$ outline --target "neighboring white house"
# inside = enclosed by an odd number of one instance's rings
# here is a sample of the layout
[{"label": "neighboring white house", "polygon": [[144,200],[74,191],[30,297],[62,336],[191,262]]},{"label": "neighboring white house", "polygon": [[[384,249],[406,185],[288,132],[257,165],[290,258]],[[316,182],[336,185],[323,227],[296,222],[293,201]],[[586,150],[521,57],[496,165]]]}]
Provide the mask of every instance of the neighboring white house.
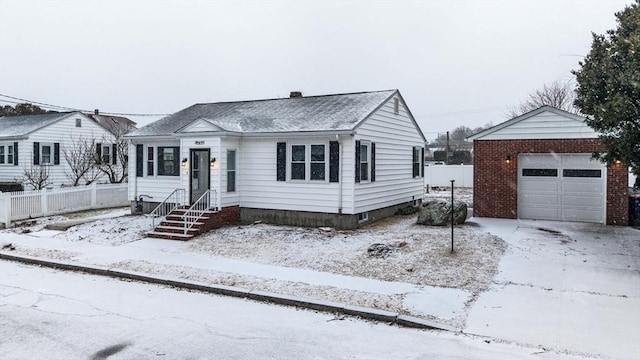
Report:
[{"label": "neighboring white house", "polygon": [[[68,175],[70,168],[65,159],[64,153],[78,142],[91,139],[95,141],[96,152],[100,154],[101,160],[112,162],[118,158],[114,152],[116,148],[114,135],[104,127],[80,112],[67,112],[65,113],[50,113],[44,114],[4,117],[0,117],[0,182],[19,182],[24,183],[25,172],[44,170],[48,173],[48,186],[62,186],[70,183]],[[26,185],[24,190],[31,189]]]},{"label": "neighboring white house", "polygon": [[160,203],[177,188],[186,191],[185,204],[192,203],[209,188],[215,195],[214,203],[221,208],[238,207],[243,222],[259,220],[274,223],[349,228],[393,214],[398,207],[419,203],[423,196],[423,165],[425,138],[398,90],[381,91],[304,97],[296,91],[288,98],[264,100],[197,104],[134,131],[125,137],[130,139],[129,158],[129,197],[134,201],[142,195],[149,195],[153,204]]}]

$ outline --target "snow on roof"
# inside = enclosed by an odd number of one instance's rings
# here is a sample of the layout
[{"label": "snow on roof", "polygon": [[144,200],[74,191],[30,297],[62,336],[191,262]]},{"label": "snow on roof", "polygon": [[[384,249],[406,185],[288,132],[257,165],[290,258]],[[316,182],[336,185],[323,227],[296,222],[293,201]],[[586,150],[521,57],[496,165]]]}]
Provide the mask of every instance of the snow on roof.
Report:
[{"label": "snow on roof", "polygon": [[74,113],[75,112],[64,112],[60,113],[50,113],[33,115],[11,116],[0,117],[0,138],[13,138],[25,136],[34,131],[57,121]]},{"label": "snow on roof", "polygon": [[328,95],[261,100],[196,104],[132,132],[127,136],[161,136],[171,135],[198,119],[204,119],[208,122],[227,131],[250,133],[329,131],[347,131],[352,130],[398,90],[379,91]]}]

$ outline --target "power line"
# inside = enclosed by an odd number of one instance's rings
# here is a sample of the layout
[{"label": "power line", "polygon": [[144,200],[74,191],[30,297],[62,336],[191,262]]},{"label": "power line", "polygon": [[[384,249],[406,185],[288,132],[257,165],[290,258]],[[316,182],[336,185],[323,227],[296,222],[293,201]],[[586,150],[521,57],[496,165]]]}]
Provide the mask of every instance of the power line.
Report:
[{"label": "power line", "polygon": [[[84,112],[89,113],[94,112],[91,110],[81,109],[63,106],[54,105],[26,99],[11,96],[3,94],[0,94],[0,96],[7,98],[21,101],[33,104],[54,109],[67,110]],[[105,111],[100,114],[107,115],[111,115],[134,116],[166,116],[171,114],[147,113],[127,113],[111,112]],[[19,104],[19,102],[12,101],[0,99],[3,102]]]}]

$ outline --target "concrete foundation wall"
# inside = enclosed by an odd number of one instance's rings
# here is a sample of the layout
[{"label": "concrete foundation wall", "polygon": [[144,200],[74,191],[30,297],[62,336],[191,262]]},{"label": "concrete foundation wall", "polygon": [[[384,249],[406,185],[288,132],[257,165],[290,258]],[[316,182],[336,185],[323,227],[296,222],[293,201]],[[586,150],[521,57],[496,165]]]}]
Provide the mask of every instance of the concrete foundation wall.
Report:
[{"label": "concrete foundation wall", "polygon": [[240,217],[243,224],[252,223],[256,221],[277,225],[284,225],[308,227],[330,227],[338,229],[349,230],[356,229],[363,225],[371,223],[394,215],[399,208],[405,207],[412,204],[406,203],[396,205],[368,212],[368,220],[359,222],[359,215],[310,212],[298,211],[276,210],[270,210],[250,208],[240,208]]}]

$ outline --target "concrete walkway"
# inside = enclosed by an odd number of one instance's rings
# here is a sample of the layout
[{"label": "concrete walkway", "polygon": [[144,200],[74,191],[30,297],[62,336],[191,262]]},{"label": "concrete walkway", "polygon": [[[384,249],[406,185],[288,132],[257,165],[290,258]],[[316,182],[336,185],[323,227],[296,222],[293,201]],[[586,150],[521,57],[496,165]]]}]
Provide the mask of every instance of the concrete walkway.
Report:
[{"label": "concrete walkway", "polygon": [[619,359],[640,359],[640,231],[632,228],[589,224],[489,219],[475,218],[476,222],[485,230],[503,238],[510,246],[502,259],[492,287],[481,295],[471,308],[464,331],[471,333],[557,350],[563,349]]}]

